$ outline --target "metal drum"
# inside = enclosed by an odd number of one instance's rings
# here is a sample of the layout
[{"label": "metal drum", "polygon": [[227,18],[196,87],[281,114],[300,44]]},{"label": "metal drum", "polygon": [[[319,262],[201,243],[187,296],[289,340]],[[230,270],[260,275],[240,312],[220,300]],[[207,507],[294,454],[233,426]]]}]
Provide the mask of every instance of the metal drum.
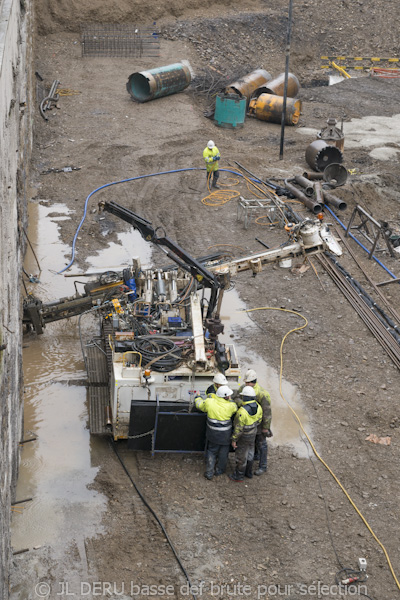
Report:
[{"label": "metal drum", "polygon": [[245,97],[249,101],[253,93],[258,87],[263,85],[270,81],[272,77],[270,73],[263,69],[258,69],[241,78],[227,87],[225,91],[229,93],[239,94],[240,96]]},{"label": "metal drum", "polygon": [[242,97],[237,94],[221,94],[216,95],[216,102],[214,116],[214,122],[218,127],[233,128],[243,127],[246,114],[246,98]]},{"label": "metal drum", "polygon": [[[249,108],[249,114],[257,118],[258,119],[275,123],[281,123],[284,97],[268,94],[261,94],[258,98],[254,98],[250,101]],[[291,98],[287,98],[285,124],[290,125],[295,125],[298,123],[301,111],[301,101]]]},{"label": "metal drum", "polygon": [[[284,96],[284,88],[285,74],[281,73],[280,75],[270,81],[269,81],[267,85],[263,85],[256,89],[253,96],[257,97],[264,93],[280,96]],[[287,96],[291,98],[296,97],[299,91],[300,87],[299,81],[295,75],[291,73],[288,74],[288,79]]]},{"label": "metal drum", "polygon": [[130,75],[127,84],[127,89],[133,99],[142,103],[150,100],[179,92],[188,87],[191,81],[191,73],[189,67],[181,63],[175,63],[173,64],[142,72],[136,72]]}]

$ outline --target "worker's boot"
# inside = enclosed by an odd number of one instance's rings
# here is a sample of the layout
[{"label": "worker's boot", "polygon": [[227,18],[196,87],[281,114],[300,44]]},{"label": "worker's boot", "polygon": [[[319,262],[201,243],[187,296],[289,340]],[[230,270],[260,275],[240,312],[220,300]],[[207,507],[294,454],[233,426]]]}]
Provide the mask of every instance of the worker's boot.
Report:
[{"label": "worker's boot", "polygon": [[229,476],[230,480],[237,482],[243,482],[244,480],[244,474],[236,469],[234,473],[230,475]]},{"label": "worker's boot", "polygon": [[246,467],[245,473],[245,477],[250,478],[250,479],[253,478],[253,462],[255,461],[248,461]]},{"label": "worker's boot", "polygon": [[254,475],[259,476],[264,475],[262,474],[266,473],[267,469],[265,468],[261,468],[259,467],[254,473]]}]

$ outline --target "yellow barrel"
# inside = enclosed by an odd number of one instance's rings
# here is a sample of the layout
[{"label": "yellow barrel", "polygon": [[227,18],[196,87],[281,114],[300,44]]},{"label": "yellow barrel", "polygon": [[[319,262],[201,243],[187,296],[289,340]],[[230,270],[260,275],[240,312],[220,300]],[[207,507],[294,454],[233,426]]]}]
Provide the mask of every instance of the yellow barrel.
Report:
[{"label": "yellow barrel", "polygon": [[263,69],[258,69],[241,78],[235,82],[229,85],[225,90],[226,93],[234,93],[246,98],[249,100],[253,92],[259,87],[265,84],[270,81],[272,77],[270,73]]},{"label": "yellow barrel", "polygon": [[[257,98],[253,98],[250,102],[249,107],[249,115],[253,116],[258,119],[275,123],[281,123],[283,106],[283,97],[264,93]],[[301,111],[301,101],[291,98],[287,98],[285,124],[290,125],[295,125],[298,123]]]},{"label": "yellow barrel", "polygon": [[[262,85],[254,91],[254,96],[258,96],[264,93],[280,96],[284,96],[284,87],[285,75],[286,74],[282,73],[267,83],[269,85]],[[288,79],[287,96],[291,98],[296,97],[299,91],[300,87],[299,81],[295,75],[291,73],[288,74]]]}]

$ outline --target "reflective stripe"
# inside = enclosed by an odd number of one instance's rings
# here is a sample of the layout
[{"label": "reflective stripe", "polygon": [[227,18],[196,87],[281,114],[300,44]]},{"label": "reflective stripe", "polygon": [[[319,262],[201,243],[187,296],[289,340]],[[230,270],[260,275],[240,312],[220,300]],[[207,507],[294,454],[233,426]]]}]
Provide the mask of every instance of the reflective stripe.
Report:
[{"label": "reflective stripe", "polygon": [[208,417],[207,420],[209,423],[218,424],[224,425],[232,423],[230,419],[226,420],[220,420],[212,419]]},{"label": "reflective stripe", "polygon": [[208,423],[207,425],[210,429],[218,431],[226,431],[231,430],[232,426],[230,425],[220,427],[214,426],[213,426]]},{"label": "reflective stripe", "polygon": [[249,431],[253,430],[251,429],[256,429],[258,426],[258,422],[254,423],[256,424],[249,425],[245,425],[243,426],[243,430],[248,432]]}]

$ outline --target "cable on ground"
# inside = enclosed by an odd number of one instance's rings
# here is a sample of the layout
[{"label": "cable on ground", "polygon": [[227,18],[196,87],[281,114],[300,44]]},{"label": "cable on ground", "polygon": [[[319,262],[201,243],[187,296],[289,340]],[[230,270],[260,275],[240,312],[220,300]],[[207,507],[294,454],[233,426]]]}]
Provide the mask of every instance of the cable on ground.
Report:
[{"label": "cable on ground", "polygon": [[308,322],[307,318],[297,311],[287,309],[272,307],[257,307],[259,308],[247,309],[242,312],[252,312],[260,310],[276,310],[293,314],[298,316],[303,319],[305,323],[298,327],[292,329],[285,334],[280,345],[280,363],[279,386],[280,394],[282,398],[287,404],[299,425],[303,433],[307,439],[315,455],[328,471],[345,495],[348,500],[359,516],[368,530],[382,550],[384,554],[391,573],[398,589],[400,590],[400,583],[393,568],[389,555],[385,547],[374,532],[366,519],[356,505],[343,485],[326,462],[322,458],[316,449],[310,437],[305,430],[300,418],[296,412],[285,397],[282,390],[283,368],[283,347],[286,340],[290,334],[303,329],[307,326]]}]

